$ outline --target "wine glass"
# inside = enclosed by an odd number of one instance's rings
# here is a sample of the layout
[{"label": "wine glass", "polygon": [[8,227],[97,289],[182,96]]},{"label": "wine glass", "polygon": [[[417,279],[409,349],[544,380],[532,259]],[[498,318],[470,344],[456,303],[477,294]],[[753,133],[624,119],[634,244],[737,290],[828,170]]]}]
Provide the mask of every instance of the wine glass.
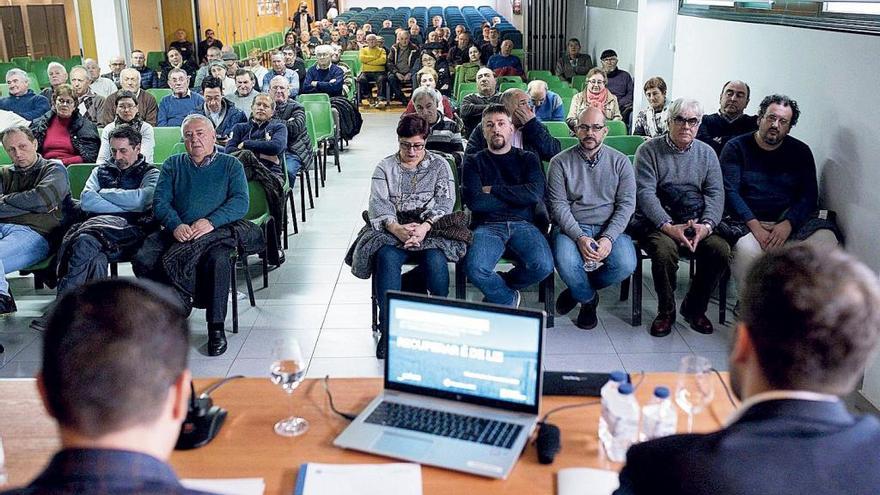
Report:
[{"label": "wine glass", "polygon": [[710,361],[705,357],[693,355],[688,355],[681,359],[675,398],[676,403],[688,416],[688,433],[693,431],[694,416],[700,413],[714,399],[714,388],[711,380],[712,374]]},{"label": "wine glass", "polygon": [[293,403],[292,394],[304,379],[307,365],[303,357],[298,341],[294,340],[276,340],[273,346],[272,357],[272,363],[270,367],[270,378],[273,383],[280,386],[287,394],[290,399],[291,416],[277,422],[274,426],[275,433],[282,436],[297,436],[306,432],[309,427],[308,420],[293,414]]}]

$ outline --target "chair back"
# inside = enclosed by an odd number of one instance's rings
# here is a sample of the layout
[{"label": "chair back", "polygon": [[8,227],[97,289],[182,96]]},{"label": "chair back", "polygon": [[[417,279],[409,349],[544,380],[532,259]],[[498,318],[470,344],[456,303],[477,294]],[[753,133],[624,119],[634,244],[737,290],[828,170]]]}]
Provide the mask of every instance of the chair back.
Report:
[{"label": "chair back", "polygon": [[174,154],[174,148],[176,144],[181,143],[181,131],[180,127],[154,127],[154,134],[155,145],[154,150],[154,162],[161,163]]},{"label": "chair back", "polygon": [[627,136],[627,131],[626,124],[622,121],[610,120],[605,122],[608,128],[608,132],[607,136],[611,137],[614,136]]},{"label": "chair back", "polygon": [[552,136],[558,138],[567,137],[571,137],[571,133],[567,123],[565,122],[550,121],[546,122],[541,122]]},{"label": "chair back", "polygon": [[584,87],[586,80],[586,75],[576,75],[572,77],[571,83],[571,87],[578,91],[582,91]]},{"label": "chair back", "polygon": [[335,136],[335,128],[331,108],[329,101],[311,100],[304,100],[302,103],[307,113],[311,113],[314,121],[316,136],[318,140],[331,139]]},{"label": "chair back", "polygon": [[520,82],[521,83],[511,82],[500,83],[500,87],[499,89],[501,93],[509,89],[513,88],[520,89],[526,92],[527,88],[527,84]]},{"label": "chair back", "polygon": [[556,139],[560,142],[561,146],[561,150],[565,150],[579,144],[578,138],[574,137],[557,137]]},{"label": "chair back", "polygon": [[168,88],[150,88],[145,91],[150,94],[156,99],[157,103],[161,101],[164,97],[172,94],[172,90]]},{"label": "chair back", "polygon": [[78,200],[80,197],[86,183],[93,170],[97,165],[95,164],[73,164],[67,167],[68,177],[71,197]]},{"label": "chair back", "polygon": [[476,93],[477,91],[477,83],[460,83],[458,92],[456,100],[461,101],[462,98],[469,94]]},{"label": "chair back", "polygon": [[5,150],[5,149],[1,144],[0,146],[0,165],[11,165],[13,162],[11,158]]},{"label": "chair back", "polygon": [[248,181],[249,203],[248,211],[245,216],[245,219],[259,225],[261,225],[269,220],[269,209],[267,197],[265,190],[259,182],[252,180]]},{"label": "chair back", "polygon": [[330,102],[330,98],[328,94],[324,93],[313,93],[311,94],[300,94],[296,97],[297,101],[301,102],[312,101],[319,101]]},{"label": "chair back", "polygon": [[604,139],[604,144],[621,152],[626,155],[635,155],[636,151],[641,144],[644,143],[644,139],[640,136],[609,136]]}]

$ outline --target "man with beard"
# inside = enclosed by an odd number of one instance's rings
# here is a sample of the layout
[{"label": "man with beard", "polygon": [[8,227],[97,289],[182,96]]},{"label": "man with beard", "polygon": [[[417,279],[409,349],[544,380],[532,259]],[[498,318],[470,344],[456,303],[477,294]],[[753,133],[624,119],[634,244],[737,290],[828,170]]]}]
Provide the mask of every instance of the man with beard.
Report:
[{"label": "man with beard", "polygon": [[[520,89],[512,88],[507,90],[501,95],[500,102],[511,116],[514,127],[510,141],[511,146],[535,153],[543,161],[548,161],[561,151],[561,144],[556,138],[552,136],[544,125],[540,123],[530,105],[531,101],[529,94]],[[488,147],[484,132],[480,129],[476,129],[471,133],[467,146],[466,153],[472,154]]]},{"label": "man with beard", "polygon": [[731,389],[744,402],[722,430],[707,434],[676,435],[634,445],[629,449],[616,494],[748,495],[767,494],[788,495],[875,494],[880,484],[880,425],[876,417],[851,415],[842,397],[849,395],[859,383],[878,346],[880,334],[880,287],[875,273],[857,259],[837,249],[825,250],[799,243],[766,254],[753,265],[746,280],[743,309],[729,357]]},{"label": "man with beard", "polygon": [[[568,287],[559,296],[556,303],[556,314],[567,314],[580,302],[581,308],[575,323],[580,329],[590,330],[597,326],[598,289],[621,282],[633,273],[637,260],[632,240],[624,231],[635,209],[636,184],[633,169],[625,154],[602,144],[608,131],[604,114],[600,109],[589,107],[579,114],[575,128],[580,144],[562,152],[551,159],[548,177],[548,204],[553,224],[557,226],[553,233],[554,255],[559,274]],[[601,264],[597,269],[587,272],[584,267],[589,260]]]},{"label": "man with beard", "polygon": [[[484,295],[484,302],[518,307],[521,301],[520,290],[539,282],[553,272],[553,257],[544,234],[537,226],[536,207],[544,201],[545,179],[539,158],[533,153],[511,146],[514,130],[512,117],[505,106],[496,104],[488,106],[483,114],[482,127],[488,147],[478,153],[467,155],[464,162],[462,195],[464,203],[472,212],[473,243],[469,246],[465,261],[466,276]],[[501,276],[494,268],[503,255],[513,260],[515,268]]]},{"label": "man with beard", "polygon": [[744,113],[750,98],[750,88],[744,81],[728,81],[723,87],[720,97],[720,107],[718,113],[704,116],[697,138],[711,146],[719,156],[726,143],[734,137],[751,133],[757,130],[758,126],[755,116],[751,116]]},{"label": "man with beard", "polygon": [[496,90],[496,81],[493,70],[486,68],[481,68],[477,73],[476,77],[477,87],[477,93],[468,94],[462,98],[460,112],[459,112],[464,124],[464,135],[469,136],[480,123],[483,111],[491,104],[496,104],[500,102],[501,93]]}]

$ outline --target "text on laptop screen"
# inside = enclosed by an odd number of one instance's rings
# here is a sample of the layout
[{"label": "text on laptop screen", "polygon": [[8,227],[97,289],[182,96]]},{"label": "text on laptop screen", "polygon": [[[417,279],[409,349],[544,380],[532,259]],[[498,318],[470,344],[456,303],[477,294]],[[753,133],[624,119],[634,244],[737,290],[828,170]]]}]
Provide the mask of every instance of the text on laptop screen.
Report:
[{"label": "text on laptop screen", "polygon": [[433,389],[445,392],[535,406],[541,329],[540,318],[496,312],[489,308],[485,310],[469,309],[430,303],[389,298],[387,377],[389,382]]}]

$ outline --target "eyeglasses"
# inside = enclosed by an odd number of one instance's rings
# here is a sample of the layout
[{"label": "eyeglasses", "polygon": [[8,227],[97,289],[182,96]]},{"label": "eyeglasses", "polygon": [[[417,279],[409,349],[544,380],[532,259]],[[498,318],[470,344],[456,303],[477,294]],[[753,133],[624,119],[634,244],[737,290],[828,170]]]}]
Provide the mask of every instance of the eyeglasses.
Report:
[{"label": "eyeglasses", "polygon": [[790,123],[789,119],[780,118],[775,115],[770,114],[764,117],[769,123],[773,124],[775,123],[779,125],[784,127],[789,125]]},{"label": "eyeglasses", "polygon": [[674,123],[680,126],[695,127],[700,124],[700,119],[696,118],[692,118],[686,119],[677,115],[673,120]]},{"label": "eyeglasses", "polygon": [[592,79],[588,80],[589,85],[590,84],[597,85],[605,85],[605,80],[603,79]]},{"label": "eyeglasses", "polygon": [[587,132],[591,130],[598,132],[607,127],[603,124],[596,124],[590,125],[584,124],[580,124],[575,127],[577,132]]},{"label": "eyeglasses", "polygon": [[73,100],[69,99],[57,99],[55,103],[56,103],[57,106],[72,106],[76,104],[77,103]]},{"label": "eyeglasses", "polygon": [[124,62],[120,62],[118,63],[112,63],[109,65],[114,66],[125,66],[125,64]]},{"label": "eyeglasses", "polygon": [[121,110],[129,110],[137,108],[137,106],[133,104],[117,104],[117,108]]},{"label": "eyeglasses", "polygon": [[401,141],[399,141],[400,148],[408,150],[419,151],[425,149],[425,143],[412,143]]}]

